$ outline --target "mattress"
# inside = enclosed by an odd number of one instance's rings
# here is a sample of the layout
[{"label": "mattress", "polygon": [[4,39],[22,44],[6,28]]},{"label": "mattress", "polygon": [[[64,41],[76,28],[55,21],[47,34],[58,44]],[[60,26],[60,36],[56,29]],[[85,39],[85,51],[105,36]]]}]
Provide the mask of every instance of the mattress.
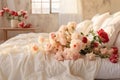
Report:
[{"label": "mattress", "polygon": [[[17,75],[21,75],[22,74],[18,74],[22,72],[23,75],[26,74],[26,80],[37,80],[38,76],[39,78],[39,80],[46,80],[44,76],[44,72],[40,71],[45,67],[41,65],[46,65],[42,62],[43,60],[42,54],[41,56],[42,51],[41,50],[40,54],[31,54],[31,52],[27,45],[38,43],[38,37],[41,36],[45,36],[43,37],[48,38],[48,34],[46,33],[28,33],[26,34],[21,34],[17,36],[12,38],[0,45],[0,63],[0,78],[1,78],[0,80],[2,80],[2,77],[6,77],[6,80],[9,75],[13,76],[11,75],[18,76],[16,77],[18,78],[9,77],[9,80],[17,80],[15,79],[19,78],[19,80],[23,79]],[[96,74],[95,78],[98,79],[111,79],[120,78],[120,61],[117,63],[116,64],[112,63],[107,59],[99,59],[100,62],[99,63],[100,66]],[[60,62],[61,65],[65,64],[69,62],[70,64],[75,62],[71,60],[72,61],[64,62],[65,63]],[[11,61],[12,66],[10,68],[10,65],[5,63],[10,60],[11,60],[12,62]],[[65,74],[64,73],[65,70],[61,70],[61,73],[57,73],[57,75],[61,74]],[[55,64],[53,65],[59,67],[57,68],[63,67]],[[19,68],[19,67],[23,67],[18,71],[17,72],[17,68]],[[53,78],[49,79],[47,80],[56,80]],[[53,73],[50,73],[52,77],[54,72],[53,70]],[[82,80],[77,77],[76,80]],[[12,59],[18,60],[17,61],[12,61]],[[28,62],[26,63],[24,63],[23,60],[26,61]],[[36,73],[32,72],[33,70],[37,72]],[[38,62],[38,64],[35,64],[35,62]],[[81,66],[77,64],[76,64],[76,66]],[[49,68],[48,71],[49,72],[51,72]],[[39,75],[42,75],[42,77],[39,77]],[[61,80],[65,80],[67,79],[59,79]],[[48,62],[47,64],[49,64],[49,59]],[[73,79],[68,79],[71,80],[75,80]],[[26,71],[24,70],[28,70],[28,72]],[[16,66],[16,68],[13,67]],[[28,68],[28,69],[25,68],[29,67]],[[27,54],[22,54],[25,53]],[[5,59],[6,61],[3,60]],[[15,72],[13,71],[16,70]],[[12,71],[14,72],[9,72]],[[2,73],[5,72],[7,73]],[[70,75],[65,75],[68,76]],[[94,64],[93,62],[92,64]],[[60,78],[60,76],[58,77]],[[36,57],[38,58],[35,58]],[[12,67],[14,68],[11,68]],[[35,77],[32,77],[33,76]]]}]

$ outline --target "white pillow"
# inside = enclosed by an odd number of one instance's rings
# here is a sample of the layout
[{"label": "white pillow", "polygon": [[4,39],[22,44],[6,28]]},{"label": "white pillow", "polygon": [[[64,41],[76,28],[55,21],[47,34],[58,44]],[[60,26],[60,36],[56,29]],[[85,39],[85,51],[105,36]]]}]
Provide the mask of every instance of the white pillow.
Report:
[{"label": "white pillow", "polygon": [[115,13],[114,12],[113,17],[115,17],[120,15],[120,11]]},{"label": "white pillow", "polygon": [[97,14],[94,16],[93,17],[91,20],[93,23],[96,19],[97,21],[97,19],[100,15],[101,14]]},{"label": "white pillow", "polygon": [[76,31],[80,33],[81,32],[85,34],[87,34],[85,33],[89,30],[87,30],[88,28],[92,23],[92,21],[90,20],[86,20],[82,22],[77,25],[76,30]]},{"label": "white pillow", "polygon": [[105,20],[101,26],[101,28],[102,28],[106,27],[113,18],[112,14],[110,17]]},{"label": "white pillow", "polygon": [[105,20],[110,17],[110,14],[109,13],[105,13],[95,18],[93,17],[92,21],[93,19],[93,24],[94,28],[93,26],[94,31],[98,31]]},{"label": "white pillow", "polygon": [[118,34],[114,45],[117,47],[118,47],[119,51],[120,54],[120,30]]},{"label": "white pillow", "polygon": [[118,33],[120,30],[120,16],[116,17],[114,17],[105,28],[104,26],[103,29],[106,30],[104,31],[108,33],[109,39],[109,43],[108,41],[107,46],[112,46],[114,43]]}]

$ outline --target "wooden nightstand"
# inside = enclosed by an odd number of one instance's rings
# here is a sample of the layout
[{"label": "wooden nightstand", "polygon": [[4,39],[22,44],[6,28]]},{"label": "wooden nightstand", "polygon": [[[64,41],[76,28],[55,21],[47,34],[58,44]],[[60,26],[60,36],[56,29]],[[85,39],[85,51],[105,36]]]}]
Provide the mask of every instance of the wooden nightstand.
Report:
[{"label": "wooden nightstand", "polygon": [[0,30],[3,30],[4,34],[4,41],[7,40],[8,36],[8,33],[7,35],[8,31],[30,31],[35,32],[36,28],[17,28],[5,27],[0,27]]}]

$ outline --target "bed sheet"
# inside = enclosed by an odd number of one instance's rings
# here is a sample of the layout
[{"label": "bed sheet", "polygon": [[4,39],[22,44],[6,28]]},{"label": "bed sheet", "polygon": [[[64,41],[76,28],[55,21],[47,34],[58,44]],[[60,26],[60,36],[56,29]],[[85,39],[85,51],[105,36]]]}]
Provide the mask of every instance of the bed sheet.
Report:
[{"label": "bed sheet", "polygon": [[[93,62],[87,62],[89,65],[89,67],[87,64],[88,70],[86,70],[89,72],[78,71],[82,69],[84,64],[81,65],[81,60],[82,60],[82,62],[86,63],[85,59],[80,59],[76,61],[67,61],[61,62],[54,60],[53,61],[53,58],[48,57],[52,55],[44,56],[46,55],[40,53],[44,53],[42,51],[38,54],[31,54],[30,48],[27,46],[33,44],[38,44],[38,37],[41,36],[45,37],[46,39],[48,38],[48,34],[46,33],[30,33],[26,34],[21,34],[17,36],[10,39],[4,43],[0,45],[0,59],[1,63],[0,70],[0,80],[4,77],[8,78],[8,75],[15,76],[17,77],[9,77],[9,80],[24,80],[23,78],[25,78],[25,80],[36,80],[39,78],[39,80],[56,80],[56,77],[54,77],[52,76],[57,76],[58,79],[59,77],[60,79],[61,80],[67,80],[69,76],[71,78],[68,80],[74,80],[74,79],[78,80],[82,80],[84,79],[84,75],[80,74],[80,72],[84,72],[82,73],[93,77],[94,76],[87,73],[90,72],[90,71],[97,75],[95,77],[95,78],[100,79],[109,79],[120,78],[120,62],[116,64],[111,63],[108,59],[99,59],[96,61],[97,65]],[[6,61],[11,61],[11,64],[7,64]],[[90,65],[96,65],[94,67],[90,67]],[[54,66],[57,66],[57,69],[54,69]],[[61,79],[61,77],[60,76],[64,77],[64,79]],[[11,54],[13,53],[20,53],[18,54]],[[47,67],[47,69],[46,71],[44,67]],[[49,74],[47,77],[44,75]],[[97,67],[98,68],[94,70],[95,67]],[[65,74],[70,72],[71,74],[67,74]],[[75,76],[71,76],[72,73]],[[41,75],[42,75],[42,77],[38,76]],[[37,64],[34,62],[38,62]],[[78,77],[78,75],[80,76],[82,77]],[[52,67],[50,67],[51,64]],[[72,70],[72,71],[69,70],[73,69]],[[20,77],[21,75],[23,77]],[[10,54],[7,53],[9,52]],[[27,62],[22,62],[25,61]],[[63,67],[65,68],[60,68]],[[53,74],[55,73],[56,75]],[[5,62],[4,60],[5,58]],[[46,60],[44,60],[45,58]],[[47,62],[45,61],[47,60]],[[49,63],[50,65],[48,65]],[[67,67],[69,66],[69,68]],[[18,69],[19,67],[19,71]],[[67,70],[67,72],[65,71]],[[20,76],[18,76],[19,74]],[[87,78],[86,80],[88,80]],[[27,54],[24,54],[25,53]],[[5,69],[2,69],[3,68]],[[68,71],[67,69],[68,68]],[[59,70],[60,69],[62,70]],[[5,72],[7,73],[4,73]],[[44,73],[45,72],[47,73]],[[49,79],[46,79],[47,78]]]}]

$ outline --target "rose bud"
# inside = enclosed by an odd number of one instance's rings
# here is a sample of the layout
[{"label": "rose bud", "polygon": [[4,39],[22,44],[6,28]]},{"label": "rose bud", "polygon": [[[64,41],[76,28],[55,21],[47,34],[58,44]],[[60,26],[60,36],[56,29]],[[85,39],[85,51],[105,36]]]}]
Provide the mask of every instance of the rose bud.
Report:
[{"label": "rose bud", "polygon": [[87,43],[87,38],[85,37],[83,37],[82,40],[83,43]]},{"label": "rose bud", "polygon": [[93,45],[94,47],[98,47],[99,44],[96,42],[94,42]]}]

